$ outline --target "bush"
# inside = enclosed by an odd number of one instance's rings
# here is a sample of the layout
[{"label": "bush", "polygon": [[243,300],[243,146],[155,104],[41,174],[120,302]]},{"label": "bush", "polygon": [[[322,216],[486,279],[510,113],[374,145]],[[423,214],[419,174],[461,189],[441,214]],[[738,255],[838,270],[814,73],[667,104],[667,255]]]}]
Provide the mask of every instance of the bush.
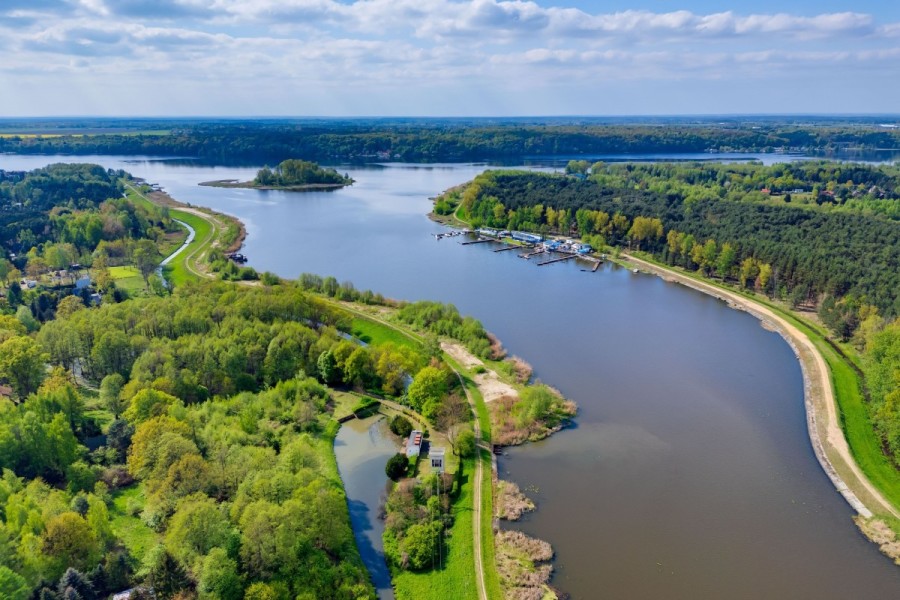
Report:
[{"label": "bush", "polygon": [[391,480],[396,481],[405,475],[409,464],[408,459],[404,453],[397,453],[388,460],[385,469],[386,474]]},{"label": "bush", "polygon": [[402,415],[396,415],[391,420],[389,426],[391,431],[395,434],[401,437],[408,437],[413,430],[413,425],[407,418]]}]

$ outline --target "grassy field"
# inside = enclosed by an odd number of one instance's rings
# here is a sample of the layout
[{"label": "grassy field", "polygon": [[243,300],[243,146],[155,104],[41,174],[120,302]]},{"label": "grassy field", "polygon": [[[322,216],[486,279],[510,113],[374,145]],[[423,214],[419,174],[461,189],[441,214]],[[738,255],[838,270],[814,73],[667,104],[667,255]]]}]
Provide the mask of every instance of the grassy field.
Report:
[{"label": "grassy field", "polygon": [[116,266],[109,268],[109,272],[117,287],[127,292],[132,297],[146,293],[146,286],[143,278],[137,268],[133,266]]},{"label": "grassy field", "polygon": [[391,327],[375,321],[361,317],[355,317],[352,322],[352,334],[362,341],[368,344],[379,344],[390,342],[400,346],[407,346],[415,348],[419,348],[420,344],[415,340],[401,332]]},{"label": "grassy field", "polygon": [[474,460],[468,459],[463,462],[463,483],[459,497],[454,504],[452,511],[454,520],[447,546],[449,550],[443,562],[444,568],[425,572],[397,571],[392,572],[397,600],[414,600],[477,599],[477,593],[475,576],[472,533],[473,529],[473,487]]},{"label": "grassy field", "polygon": [[331,395],[334,400],[334,406],[333,419],[338,420],[353,413],[356,406],[359,402],[360,398],[353,394],[346,392],[331,390]]},{"label": "grassy field", "polygon": [[110,510],[111,528],[116,537],[120,538],[131,555],[140,561],[148,550],[160,542],[160,537],[137,516],[133,516],[129,509],[134,508],[142,509],[145,501],[140,483],[113,492],[113,504]]},{"label": "grassy field", "polygon": [[[838,408],[841,425],[854,458],[864,473],[894,506],[900,508],[900,474],[883,453],[880,440],[870,420],[862,388],[862,380],[852,364],[858,364],[859,358],[855,350],[844,344],[839,345],[849,354],[849,359],[842,356],[826,341],[827,331],[820,325],[809,321],[764,297],[726,286],[681,269],[673,270],[697,280],[738,294],[764,305],[777,313],[799,329],[811,340],[827,362]],[[671,268],[641,253],[640,258],[666,268]]]}]

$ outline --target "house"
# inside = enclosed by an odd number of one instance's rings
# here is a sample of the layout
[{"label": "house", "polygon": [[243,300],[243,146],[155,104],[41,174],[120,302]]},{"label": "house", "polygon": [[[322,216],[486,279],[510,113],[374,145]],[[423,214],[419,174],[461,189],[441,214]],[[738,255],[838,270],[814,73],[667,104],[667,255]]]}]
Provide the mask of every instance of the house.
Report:
[{"label": "house", "polygon": [[410,434],[406,448],[406,453],[407,457],[412,457],[417,456],[420,454],[423,436],[422,432],[414,429]]},{"label": "house", "polygon": [[432,447],[429,451],[429,457],[431,464],[431,470],[436,473],[443,474],[444,472],[444,467],[445,449],[437,447]]}]

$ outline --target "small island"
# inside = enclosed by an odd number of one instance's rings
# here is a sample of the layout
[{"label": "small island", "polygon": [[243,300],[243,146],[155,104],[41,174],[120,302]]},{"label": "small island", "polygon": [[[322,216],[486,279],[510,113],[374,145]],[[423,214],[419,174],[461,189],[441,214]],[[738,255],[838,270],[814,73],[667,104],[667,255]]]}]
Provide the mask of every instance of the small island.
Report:
[{"label": "small island", "polygon": [[198,185],[204,186],[234,188],[250,188],[266,190],[307,191],[338,189],[352,184],[354,180],[347,175],[342,175],[332,168],[324,168],[314,162],[294,159],[289,159],[282,162],[274,169],[267,167],[260,169],[253,180],[244,182],[232,179],[203,182]]}]

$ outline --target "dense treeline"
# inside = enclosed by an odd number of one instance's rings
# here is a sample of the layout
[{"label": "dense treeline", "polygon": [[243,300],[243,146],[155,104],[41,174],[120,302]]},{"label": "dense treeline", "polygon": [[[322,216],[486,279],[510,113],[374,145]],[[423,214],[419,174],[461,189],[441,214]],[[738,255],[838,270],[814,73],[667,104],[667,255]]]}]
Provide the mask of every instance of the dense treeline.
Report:
[{"label": "dense treeline", "polygon": [[352,179],[339,173],[332,168],[323,168],[314,162],[292,159],[281,162],[275,169],[264,168],[258,171],[257,175],[253,181],[254,185],[266,187],[287,187],[319,184],[346,185],[352,183]]},{"label": "dense treeline", "polygon": [[871,413],[876,426],[892,456],[896,465],[900,468],[900,320],[896,320],[880,331],[869,331],[867,337],[865,363],[866,379],[871,398],[872,408]]},{"label": "dense treeline", "polygon": [[[68,587],[101,597],[136,583],[154,591],[157,598],[189,597],[222,598],[369,598],[373,593],[350,532],[345,500],[330,448],[337,423],[330,416],[333,386],[392,396],[424,414],[436,427],[449,432],[454,451],[466,455],[474,451],[469,408],[454,374],[440,360],[436,340],[422,345],[362,344],[347,338],[350,316],[292,283],[246,288],[213,282],[179,287],[172,295],[142,298],[90,308],[72,302],[30,336],[21,316],[0,313],[0,383],[12,388],[0,402],[0,540],[9,551],[0,553],[0,591],[13,600],[24,600],[40,592],[45,599],[65,598]],[[416,505],[398,509],[395,534],[400,568],[429,569],[434,540],[426,533],[449,526],[450,493],[432,501],[430,489],[412,494]],[[462,329],[455,308],[433,308],[456,326],[451,333],[485,340],[484,328],[472,320]],[[100,385],[97,397],[85,397],[74,384],[75,376]],[[436,516],[435,524],[421,530],[410,520],[425,510]],[[48,375],[47,361],[56,366]]]},{"label": "dense treeline", "polygon": [[[588,179],[562,175],[498,171],[481,174],[461,195],[461,208],[473,224],[600,237],[591,239],[596,246],[627,244],[652,252],[671,263],[759,286],[768,294],[790,299],[796,304],[816,304],[825,297],[856,309],[839,315],[831,324],[844,335],[851,335],[859,321],[859,307],[873,305],[885,316],[900,315],[900,223],[858,211],[823,208],[801,208],[779,203],[716,196],[712,187],[702,187],[709,194],[703,197],[684,190],[684,182],[696,171],[707,171],[709,181],[728,180],[728,172],[755,169],[747,166],[599,165]],[[881,180],[887,197],[877,201],[897,205],[895,178],[876,171],[869,180]],[[807,174],[806,186],[823,185],[808,180],[826,168],[813,164],[796,168],[791,177]],[[680,173],[679,177],[669,177],[666,183],[638,183],[643,173]],[[751,175],[761,183],[778,172],[758,165],[766,176]],[[764,265],[771,275],[760,281],[759,274]],[[748,185],[741,177],[734,186]],[[856,176],[862,180],[865,168]]]},{"label": "dense treeline", "polygon": [[[174,295],[78,309],[43,325],[35,342],[16,318],[0,315],[0,381],[14,386],[13,401],[0,399],[0,466],[6,474],[0,487],[0,532],[11,551],[0,554],[0,572],[16,583],[12,598],[25,600],[34,589],[46,586],[46,599],[69,567],[101,596],[112,592],[111,576],[121,583],[144,580],[163,599],[194,589],[204,597],[243,598],[245,588],[289,598],[371,598],[372,590],[356,550],[346,516],[346,503],[330,449],[335,427],[328,414],[330,394],[322,384],[348,380],[401,394],[404,382],[423,365],[425,358],[408,349],[358,346],[336,334],[346,317],[290,285],[253,289],[211,284],[197,287],[186,286]],[[100,382],[100,396],[89,411],[66,371]],[[113,514],[111,499],[136,480],[141,486],[130,515]],[[141,530],[154,544],[141,554],[129,538]],[[44,372],[47,359],[60,367],[48,378]],[[100,414],[113,421],[101,429]]]},{"label": "dense treeline", "polygon": [[79,136],[0,138],[0,152],[63,154],[105,154],[189,156],[220,160],[245,159],[279,161],[299,156],[309,159],[454,160],[613,153],[735,151],[764,151],[779,148],[814,149],[827,152],[847,148],[900,148],[900,133],[870,125],[800,126],[775,122],[763,124],[671,124],[661,125],[617,124],[553,124],[454,122],[391,122],[337,121],[299,123],[273,122],[188,123],[162,135],[106,134]]}]

